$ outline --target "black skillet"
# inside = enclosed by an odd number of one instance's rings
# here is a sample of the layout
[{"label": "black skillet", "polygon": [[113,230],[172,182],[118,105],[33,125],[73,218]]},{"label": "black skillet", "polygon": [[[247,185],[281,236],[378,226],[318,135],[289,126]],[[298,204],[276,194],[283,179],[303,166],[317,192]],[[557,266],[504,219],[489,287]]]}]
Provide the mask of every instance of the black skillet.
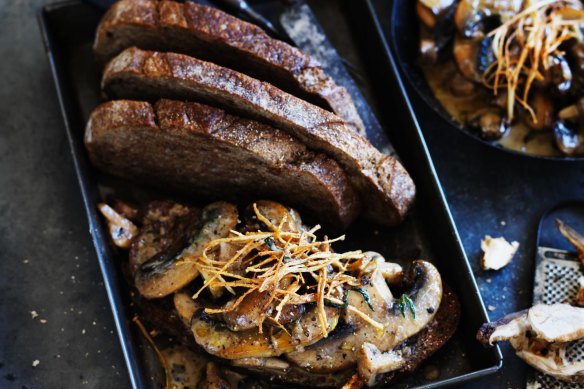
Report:
[{"label": "black skillet", "polygon": [[416,15],[415,8],[416,0],[393,0],[391,15],[390,43],[399,63],[401,72],[423,100],[438,114],[446,121],[449,127],[454,127],[476,140],[484,144],[509,153],[538,159],[568,161],[584,161],[584,156],[547,156],[525,153],[507,148],[497,143],[486,141],[470,131],[463,125],[455,120],[443,107],[431,90],[418,64],[419,30],[419,22]]}]

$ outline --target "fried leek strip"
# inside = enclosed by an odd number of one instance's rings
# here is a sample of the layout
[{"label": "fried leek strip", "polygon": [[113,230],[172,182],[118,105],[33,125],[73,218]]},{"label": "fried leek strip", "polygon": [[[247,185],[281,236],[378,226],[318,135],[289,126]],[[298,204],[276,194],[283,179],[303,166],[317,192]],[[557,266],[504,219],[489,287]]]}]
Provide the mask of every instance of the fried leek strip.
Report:
[{"label": "fried leek strip", "polygon": [[489,33],[487,37],[492,39],[491,46],[495,61],[489,65],[482,76],[483,84],[493,90],[494,95],[498,94],[499,90],[507,90],[507,114],[508,120],[513,120],[516,101],[528,111],[533,121],[537,124],[537,118],[534,111],[527,101],[534,80],[544,80],[546,72],[550,69],[552,57],[562,57],[566,54],[559,49],[562,43],[572,39],[583,40],[580,28],[584,23],[584,12],[581,8],[581,3],[576,0],[538,0],[532,2],[526,1],[526,7],[520,12]]},{"label": "fried leek strip", "polygon": [[[323,336],[328,336],[329,324],[325,308],[325,300],[341,305],[348,290],[361,287],[362,277],[378,269],[368,261],[363,251],[352,251],[344,253],[337,253],[332,250],[331,243],[343,240],[344,236],[333,239],[326,237],[320,241],[315,234],[319,229],[320,225],[308,230],[298,229],[294,231],[282,230],[286,223],[285,216],[277,226],[263,215],[254,203],[255,216],[271,231],[248,232],[244,234],[233,231],[229,237],[211,241],[205,248],[202,255],[196,258],[190,257],[183,260],[196,264],[202,274],[206,275],[203,284],[192,297],[197,298],[207,288],[224,288],[232,294],[238,296],[233,303],[226,307],[216,309],[207,308],[206,312],[210,314],[226,313],[236,309],[251,292],[269,293],[263,308],[267,313],[270,306],[275,306],[273,316],[263,313],[257,327],[262,331],[262,323],[266,319],[285,330],[279,321],[285,306],[310,303],[316,303],[317,315]],[[347,304],[342,307],[352,311],[377,328],[383,328],[382,324],[378,323],[356,308]],[[219,247],[224,244],[232,245],[235,253],[226,259],[216,255]]]}]

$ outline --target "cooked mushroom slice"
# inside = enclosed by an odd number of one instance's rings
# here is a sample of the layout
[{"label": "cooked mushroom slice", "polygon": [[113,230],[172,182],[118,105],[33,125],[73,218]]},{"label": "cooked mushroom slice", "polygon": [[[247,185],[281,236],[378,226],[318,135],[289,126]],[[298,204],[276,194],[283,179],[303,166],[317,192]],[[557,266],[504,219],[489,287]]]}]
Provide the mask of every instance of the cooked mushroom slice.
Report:
[{"label": "cooked mushroom slice", "polygon": [[172,384],[171,388],[176,389],[195,389],[204,378],[205,374],[206,366],[208,359],[200,353],[196,353],[184,346],[175,346],[173,347],[164,349],[160,351],[164,357],[171,372],[172,380]]},{"label": "cooked mushroom slice", "polygon": [[422,61],[425,63],[432,64],[438,61],[440,49],[437,42],[435,38],[432,33],[423,27],[420,31],[420,44],[419,48]]},{"label": "cooked mushroom slice", "polygon": [[167,200],[161,200],[148,203],[141,211],[142,216],[140,222],[142,224],[137,237],[133,240],[128,257],[128,261],[130,273],[133,278],[141,266],[155,255],[170,248],[173,243],[176,242],[178,236],[185,236],[192,226],[200,216],[200,209],[195,207],[182,204]]},{"label": "cooked mushroom slice", "polygon": [[556,225],[559,230],[564,237],[575,247],[582,265],[584,267],[584,238],[581,234],[565,223],[561,219],[556,219]]},{"label": "cooked mushroom slice", "polygon": [[549,59],[549,64],[548,73],[549,79],[555,90],[561,93],[567,92],[571,89],[572,81],[572,72],[568,61],[563,57],[553,55]]},{"label": "cooked mushroom slice", "polygon": [[[394,298],[380,272],[376,270],[369,285],[364,288],[374,309],[373,313],[362,295],[353,291],[349,295],[349,304],[361,311],[366,313],[374,320],[384,324],[381,330],[371,325],[353,311],[349,310],[345,313],[345,322],[353,329],[336,337],[334,332],[331,337],[301,351],[286,354],[287,359],[310,371],[323,372],[335,372],[357,363],[356,354],[351,350],[359,350],[362,345],[367,342],[374,345],[383,352],[393,349],[397,345],[422,330],[432,319],[440,304],[442,296],[442,284],[440,276],[435,267],[426,261],[415,261],[412,265],[404,283],[410,288],[401,296],[408,296],[413,306],[411,311],[401,303],[402,297]],[[415,309],[415,320],[412,314]]]},{"label": "cooked mushroom slice", "polygon": [[477,83],[481,81],[481,74],[479,71],[479,66],[478,62],[479,58],[480,42],[468,39],[464,39],[456,36],[454,40],[453,53],[453,57],[458,68],[461,74],[467,79]]},{"label": "cooked mushroom slice", "polygon": [[498,107],[493,106],[491,107],[486,107],[478,111],[469,118],[467,125],[472,129],[476,130],[483,139],[492,141],[499,139],[508,132],[509,127],[502,110]]},{"label": "cooked mushroom slice", "polygon": [[485,344],[492,344],[499,341],[508,340],[516,351],[517,355],[533,367],[544,373],[565,381],[574,382],[584,382],[584,362],[570,362],[566,356],[567,342],[582,339],[584,335],[584,308],[573,307],[567,304],[557,304],[553,305],[537,305],[527,310],[509,315],[497,322],[484,324],[477,334],[477,339]]},{"label": "cooked mushroom slice", "polygon": [[141,294],[147,298],[158,298],[166,296],[180,289],[190,282],[199,274],[196,264],[188,261],[181,263],[184,258],[193,259],[201,255],[207,243],[216,239],[226,237],[237,224],[238,214],[235,206],[227,203],[217,202],[204,208],[200,221],[194,226],[186,237],[181,237],[174,243],[170,249],[156,255],[140,267],[135,276],[135,285]]},{"label": "cooked mushroom slice", "polygon": [[392,350],[384,353],[380,352],[376,346],[370,343],[364,343],[361,347],[357,354],[358,368],[358,372],[361,378],[365,381],[368,386],[373,386],[376,382],[378,374],[381,374],[396,370],[403,366],[405,363],[405,359],[399,353]]},{"label": "cooked mushroom slice", "polygon": [[[226,312],[222,314],[222,319],[231,331],[238,331],[247,330],[258,327],[258,323],[260,323],[262,315],[266,314],[271,317],[276,315],[275,309],[277,304],[275,301],[267,307],[266,306],[270,299],[270,294],[267,292],[262,292],[254,291],[245,297],[238,306],[234,310]],[[283,308],[278,320],[279,324],[285,325],[292,321],[299,319],[305,311],[304,305],[285,305]],[[229,306],[235,302],[235,299],[226,304],[225,308],[229,308]],[[269,324],[268,320],[266,323]]]},{"label": "cooked mushroom slice", "polygon": [[173,299],[174,305],[176,310],[184,323],[189,327],[192,318],[195,314],[201,307],[199,303],[191,297],[191,295],[183,291],[179,291],[174,294]]},{"label": "cooked mushroom slice", "polygon": [[98,208],[107,221],[111,238],[116,246],[126,249],[130,247],[132,241],[138,233],[138,228],[128,219],[122,216],[108,205],[104,203],[99,203]]},{"label": "cooked mushroom slice", "polygon": [[448,11],[453,5],[456,2],[453,0],[418,0],[416,4],[416,11],[418,16],[420,20],[427,28],[432,29],[436,28],[437,24],[439,23],[439,19],[443,18]]},{"label": "cooked mushroom slice", "polygon": [[567,304],[546,305],[540,304],[529,309],[527,316],[528,321],[537,338],[545,340],[549,342],[566,342],[582,338],[584,337],[584,309],[573,307]]},{"label": "cooked mushroom slice", "polygon": [[577,123],[570,121],[556,121],[553,128],[555,140],[557,146],[561,152],[569,156],[584,154],[584,134],[577,127]]},{"label": "cooked mushroom slice", "polygon": [[[324,337],[320,325],[313,315],[309,312],[296,322],[288,334],[281,329],[266,327],[260,335],[257,328],[249,330],[235,332],[226,327],[224,323],[213,319],[202,311],[195,315],[191,322],[191,328],[197,343],[210,354],[226,359],[232,359],[252,357],[275,357],[294,350],[298,347],[307,346],[313,344]],[[327,312],[329,327],[329,332],[333,330],[338,320],[338,314],[332,309]]]},{"label": "cooked mushroom slice", "polygon": [[[281,230],[288,231],[299,231],[304,229],[300,216],[295,210],[287,208],[281,204],[273,201],[265,200],[260,200],[249,206],[246,212],[246,226],[248,230],[255,231],[272,231],[274,226],[279,226],[282,221],[285,220]],[[254,210],[254,205],[262,216],[266,219],[271,226],[258,219]]]},{"label": "cooked mushroom slice", "polygon": [[513,16],[522,9],[523,0],[483,0],[479,2],[472,0],[461,0],[458,4],[454,18],[456,27],[458,31],[463,37],[468,38],[480,39],[487,33],[498,26],[502,22]]},{"label": "cooked mushroom slice", "polygon": [[550,130],[552,127],[554,119],[555,111],[552,99],[548,95],[541,92],[537,92],[529,100],[529,106],[534,110],[535,118],[530,115],[525,115],[525,121],[528,126],[535,130],[539,131]]}]

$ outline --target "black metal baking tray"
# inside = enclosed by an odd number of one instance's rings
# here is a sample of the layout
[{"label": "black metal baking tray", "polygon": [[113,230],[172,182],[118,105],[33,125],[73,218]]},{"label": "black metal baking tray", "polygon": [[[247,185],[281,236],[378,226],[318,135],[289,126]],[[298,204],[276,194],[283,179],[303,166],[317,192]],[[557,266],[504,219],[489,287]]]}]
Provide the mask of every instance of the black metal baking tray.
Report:
[{"label": "black metal baking tray", "polygon": [[[390,55],[382,64],[390,77],[374,84],[391,95],[394,128],[399,123],[399,133],[389,131],[390,137],[394,137],[395,148],[416,182],[419,194],[414,211],[401,226],[389,229],[376,228],[364,223],[357,223],[347,232],[348,240],[345,248],[361,248],[380,252],[390,259],[404,264],[415,258],[428,258],[437,265],[446,282],[453,288],[460,298],[462,306],[462,318],[459,329],[453,339],[426,362],[438,367],[441,373],[439,380],[427,381],[421,372],[396,383],[396,387],[434,388],[459,383],[495,372],[503,364],[499,348],[485,349],[474,340],[475,330],[488,319],[471,270],[466,258],[422,136],[415,120]],[[159,374],[145,355],[150,354],[131,320],[133,312],[129,300],[129,289],[122,277],[119,262],[119,256],[111,245],[96,206],[102,198],[104,189],[113,190],[123,198],[141,199],[166,195],[125,185],[101,174],[90,166],[83,144],[83,134],[85,123],[92,108],[100,102],[99,73],[94,63],[91,48],[94,33],[101,14],[98,9],[76,0],[46,5],[38,16],[50,65],[54,78],[69,141],[94,243],[132,385],[136,388],[157,387],[152,377]],[[282,5],[277,1],[264,1],[257,4],[259,10],[276,20]],[[360,23],[372,23],[366,13]],[[388,48],[378,47],[381,53]],[[355,12],[354,18],[363,13]]]}]

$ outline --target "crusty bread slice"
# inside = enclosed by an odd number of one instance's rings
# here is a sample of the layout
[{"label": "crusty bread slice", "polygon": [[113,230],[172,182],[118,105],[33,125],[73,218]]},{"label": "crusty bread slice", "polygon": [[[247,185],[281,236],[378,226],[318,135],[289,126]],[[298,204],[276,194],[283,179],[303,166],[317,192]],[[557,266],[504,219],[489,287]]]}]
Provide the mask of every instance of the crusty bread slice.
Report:
[{"label": "crusty bread slice", "polygon": [[274,198],[309,211],[325,224],[345,228],[358,214],[360,205],[344,172],[335,161],[322,154],[309,151],[303,144],[283,132],[257,122],[230,115],[219,109],[191,102],[161,100],[154,104],[136,101],[112,101],[101,104],[92,112],[86,128],[85,143],[92,163],[107,173],[147,185],[201,195],[210,198],[236,199],[242,201],[265,196]]},{"label": "crusty bread slice", "polygon": [[378,151],[364,138],[351,129],[346,122],[334,114],[284,92],[273,86],[227,68],[180,54],[145,51],[130,47],[111,60],[105,68],[102,80],[102,89],[109,98],[149,99],[168,98],[201,100],[241,113],[246,116],[257,118],[291,134],[311,148],[324,152],[341,164],[360,196],[367,218],[382,225],[395,225],[402,221],[413,202],[415,195],[415,186],[411,178],[398,160]]},{"label": "crusty bread slice", "polygon": [[331,110],[347,121],[354,124],[360,133],[365,134],[364,125],[349,94],[346,89],[337,85],[323,70],[320,64],[312,58],[296,48],[286,43],[272,38],[257,26],[243,21],[217,9],[189,1],[181,3],[172,1],[142,0],[121,0],[116,3],[106,12],[97,30],[94,46],[94,50],[98,60],[103,63],[127,48],[134,46],[150,50],[169,51],[187,54],[232,68],[257,78],[271,83],[288,92],[322,107]]}]

